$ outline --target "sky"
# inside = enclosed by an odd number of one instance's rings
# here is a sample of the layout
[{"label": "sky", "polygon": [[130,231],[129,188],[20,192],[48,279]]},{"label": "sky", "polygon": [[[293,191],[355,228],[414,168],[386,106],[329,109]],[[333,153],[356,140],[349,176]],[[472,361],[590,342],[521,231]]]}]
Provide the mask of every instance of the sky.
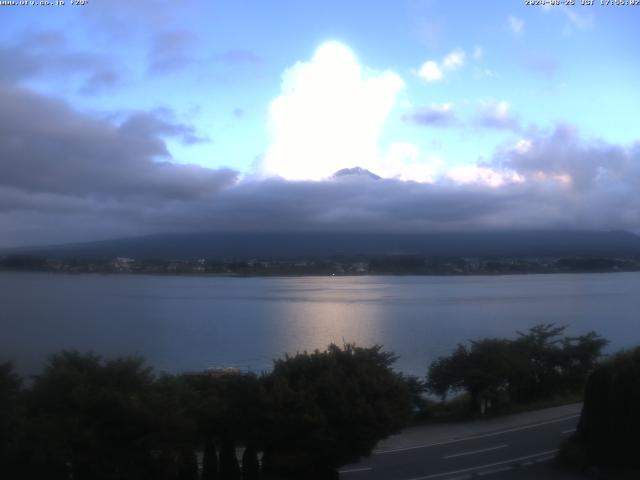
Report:
[{"label": "sky", "polygon": [[[167,232],[216,231],[316,231],[417,232],[544,228],[640,231],[640,103],[638,41],[640,5],[527,6],[520,0],[457,3],[431,0],[290,2],[280,1],[90,0],[83,5],[0,5],[0,236],[0,246],[74,242]],[[333,176],[339,170],[355,167],[365,168],[382,178],[359,175]]]}]

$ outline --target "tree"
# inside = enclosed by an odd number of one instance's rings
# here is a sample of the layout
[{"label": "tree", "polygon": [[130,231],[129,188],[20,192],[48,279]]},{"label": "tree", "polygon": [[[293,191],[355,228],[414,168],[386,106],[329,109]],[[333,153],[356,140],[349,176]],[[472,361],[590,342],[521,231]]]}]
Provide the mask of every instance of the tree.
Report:
[{"label": "tree", "polygon": [[379,346],[363,348],[348,344],[341,348],[333,344],[325,351],[304,352],[275,361],[273,371],[265,380],[269,396],[272,427],[265,441],[263,463],[265,472],[302,478],[332,478],[336,476],[335,469],[369,454],[379,440],[401,429],[408,421],[411,411],[411,400],[408,388],[402,377],[390,369],[396,357]]},{"label": "tree", "polygon": [[[254,446],[262,443],[266,426],[267,399],[263,384],[255,374],[234,372],[224,373],[205,373],[187,376],[191,386],[198,394],[198,402],[194,409],[200,436],[205,439],[204,443],[217,441],[220,446],[219,468],[220,472],[219,478],[228,478],[235,479],[240,477],[240,468],[235,453],[236,445]],[[213,475],[213,467],[207,469],[208,475]],[[208,457],[213,461],[213,453]]]},{"label": "tree", "polygon": [[470,348],[459,344],[450,357],[442,357],[433,362],[429,368],[427,385],[430,392],[440,396],[444,399],[448,393],[463,390],[469,394],[471,411],[482,411],[482,401],[495,401],[503,394],[509,390],[509,380],[513,375],[513,352],[509,341],[497,339],[485,339],[471,342]]},{"label": "tree", "polygon": [[517,384],[512,387],[519,400],[531,401],[547,396],[561,385],[561,379],[563,371],[563,366],[567,358],[561,347],[562,343],[560,336],[564,333],[566,326],[557,326],[552,323],[533,326],[527,333],[518,332],[519,338],[514,341],[514,346],[522,357],[521,368],[517,377]]},{"label": "tree", "polygon": [[146,478],[151,461],[146,443],[148,436],[150,421],[147,410],[149,389],[153,381],[153,375],[140,358],[130,357],[104,362],[96,355],[73,352],[64,352],[50,358],[42,374],[37,376],[27,398],[30,421],[30,471],[24,473],[27,478],[67,478],[71,475],[78,480],[90,479],[94,480],[117,478],[124,480]]},{"label": "tree", "polygon": [[486,339],[470,342],[469,346],[460,344],[449,356],[440,357],[429,365],[427,377],[428,391],[445,399],[448,394],[464,391],[469,395],[471,412],[481,411],[485,401],[528,402],[560,393],[581,391],[588,374],[594,366],[607,342],[594,332],[576,337],[561,337],[566,327],[552,324],[535,325],[526,333],[518,332],[519,336],[515,340],[497,339]]},{"label": "tree", "polygon": [[583,408],[576,433],[561,450],[561,458],[580,467],[596,466],[600,468],[622,470],[631,469],[636,473],[619,478],[637,478],[640,471],[640,444],[637,439],[640,428],[640,412],[637,407],[640,403],[640,346],[631,350],[620,352],[597,367],[590,375],[586,385]]}]

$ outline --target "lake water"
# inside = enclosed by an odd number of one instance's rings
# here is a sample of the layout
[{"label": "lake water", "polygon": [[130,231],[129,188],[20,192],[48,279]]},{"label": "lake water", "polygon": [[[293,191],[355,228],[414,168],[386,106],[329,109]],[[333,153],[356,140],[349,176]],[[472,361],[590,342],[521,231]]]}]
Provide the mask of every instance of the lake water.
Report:
[{"label": "lake water", "polygon": [[234,366],[255,371],[269,370],[273,359],[285,353],[326,347],[330,343],[354,342],[365,347],[378,343],[401,356],[395,367],[405,372],[423,375],[430,361],[454,348],[458,342],[490,336],[510,337],[542,321],[567,325],[569,334],[581,334],[593,329],[611,341],[609,351],[640,344],[640,273],[442,277],[312,277],[290,278],[223,278],[116,275],[106,276],[0,272],[0,360],[12,359],[22,374],[37,372],[47,356],[63,349],[91,350],[104,355],[141,354],[157,369],[172,372],[198,370],[214,366]]}]

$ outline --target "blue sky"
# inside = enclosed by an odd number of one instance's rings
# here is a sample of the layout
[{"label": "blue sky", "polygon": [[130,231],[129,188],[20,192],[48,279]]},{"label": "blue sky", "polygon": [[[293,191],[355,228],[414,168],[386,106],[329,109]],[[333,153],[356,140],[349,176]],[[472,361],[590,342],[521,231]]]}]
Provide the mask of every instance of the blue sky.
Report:
[{"label": "blue sky", "polygon": [[[639,64],[635,47],[640,10],[632,7],[526,7],[520,2],[484,2],[462,6],[449,2],[421,1],[399,2],[331,1],[292,6],[291,2],[187,2],[148,2],[144,8],[129,2],[94,2],[82,7],[4,7],[3,12],[3,44],[23,48],[37,32],[56,31],[65,35],[59,42],[34,42],[43,51],[61,49],[105,56],[120,76],[117,85],[92,94],[78,93],[79,77],[44,74],[27,82],[37,90],[64,98],[80,110],[101,112],[168,107],[180,118],[194,125],[211,142],[186,147],[174,142],[170,146],[176,160],[247,170],[269,145],[268,106],[279,93],[282,73],[297,62],[309,60],[324,41],[335,40],[350,48],[361,65],[380,71],[393,70],[407,83],[385,123],[380,146],[399,141],[415,143],[427,153],[435,153],[448,163],[473,162],[492,153],[499,144],[522,135],[508,129],[476,128],[470,120],[482,102],[507,101],[510,113],[520,119],[521,127],[552,128],[556,122],[571,122],[586,135],[626,144],[635,140],[639,131],[633,119],[640,105]],[[447,129],[407,124],[401,116],[411,108],[445,103],[452,104],[461,124]],[[440,61],[456,49],[465,53],[464,64],[439,81],[427,82],[415,73],[428,60]],[[150,71],[155,41],[163,35],[172,35],[165,47],[176,60],[162,70]],[[522,26],[515,32],[510,19]]]},{"label": "blue sky", "polygon": [[[564,138],[579,152],[613,149],[634,165],[640,103],[637,27],[640,23],[640,6],[525,6],[522,1],[449,2],[439,1],[333,1],[294,3],[287,1],[158,1],[91,0],[84,6],[0,6],[0,83],[57,103],[59,107],[115,128],[142,112],[155,118],[145,131],[164,146],[147,159],[217,171],[226,168],[237,173],[237,182],[280,176],[291,181],[324,181],[336,169],[361,165],[388,179],[424,183],[498,187],[553,178],[563,186],[579,177],[580,161],[549,169],[542,165],[524,168],[513,152],[525,156],[568,145],[551,145],[552,139]],[[602,173],[601,165],[586,168]],[[622,186],[606,186],[618,192]]]}]

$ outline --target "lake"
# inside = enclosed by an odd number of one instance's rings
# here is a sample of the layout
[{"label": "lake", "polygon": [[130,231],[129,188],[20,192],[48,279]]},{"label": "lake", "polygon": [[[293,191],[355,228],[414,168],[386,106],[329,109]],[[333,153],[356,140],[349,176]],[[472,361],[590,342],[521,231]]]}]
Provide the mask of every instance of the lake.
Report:
[{"label": "lake", "polygon": [[234,366],[258,372],[269,369],[273,359],[287,353],[325,347],[330,343],[354,342],[365,347],[378,343],[400,355],[396,368],[407,373],[424,375],[430,361],[451,351],[458,342],[493,336],[514,337],[516,332],[546,321],[568,326],[567,333],[579,335],[593,329],[610,341],[609,351],[640,344],[640,273],[519,275],[507,276],[398,276],[241,278],[115,275],[78,275],[0,272],[0,360],[13,360],[21,374],[37,373],[47,356],[63,349],[89,350],[105,355],[141,354],[155,369],[173,372],[198,370],[216,366]]}]

